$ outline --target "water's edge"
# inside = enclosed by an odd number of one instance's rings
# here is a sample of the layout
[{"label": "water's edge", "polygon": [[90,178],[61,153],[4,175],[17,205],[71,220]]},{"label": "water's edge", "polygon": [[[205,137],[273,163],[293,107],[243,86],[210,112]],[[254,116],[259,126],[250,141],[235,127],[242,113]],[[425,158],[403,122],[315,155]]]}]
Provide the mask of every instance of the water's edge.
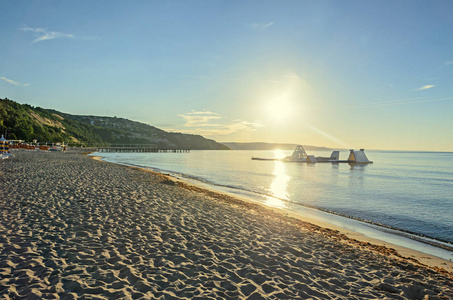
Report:
[{"label": "water's edge", "polygon": [[453,244],[442,240],[433,238],[416,233],[367,220],[350,216],[318,207],[294,202],[284,199],[278,198],[274,196],[245,189],[213,182],[188,174],[179,173],[159,168],[129,163],[122,163],[108,160],[99,153],[93,153],[92,156],[100,156],[103,160],[111,163],[150,170],[159,173],[169,175],[192,184],[221,192],[226,192],[240,197],[244,197],[252,201],[262,203],[259,199],[261,197],[271,197],[287,203],[298,208],[290,211],[303,216],[308,214],[312,218],[349,230],[356,232],[365,236],[403,247],[449,260],[453,259]]}]

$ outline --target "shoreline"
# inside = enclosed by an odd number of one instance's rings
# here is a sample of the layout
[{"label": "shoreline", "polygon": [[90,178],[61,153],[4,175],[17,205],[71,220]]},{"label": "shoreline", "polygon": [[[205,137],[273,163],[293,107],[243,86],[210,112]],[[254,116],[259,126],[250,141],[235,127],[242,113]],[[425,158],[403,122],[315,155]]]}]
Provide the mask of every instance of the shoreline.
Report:
[{"label": "shoreline", "polygon": [[[247,203],[259,205],[261,207],[291,218],[327,229],[332,230],[347,240],[350,239],[351,243],[363,246],[365,242],[371,244],[371,248],[379,249],[401,259],[407,259],[423,265],[437,269],[443,269],[453,275],[453,255],[451,259],[446,259],[438,256],[383,240],[376,237],[371,237],[357,231],[348,229],[339,225],[313,217],[305,216],[300,213],[290,211],[286,209],[270,206],[247,197],[238,195],[230,192],[217,190],[206,184],[177,176],[168,171],[159,170],[155,168],[149,169],[139,166],[124,164],[117,164],[142,170],[158,176],[165,176],[174,181],[180,183],[182,187],[190,189],[193,188],[199,189],[200,192],[210,194],[218,194],[217,199],[226,196],[236,198]],[[379,224],[370,223],[330,212],[310,207],[302,207],[317,211],[364,224],[378,226],[375,230],[380,231],[383,235],[388,234],[397,238],[409,240],[411,242],[419,243],[427,246],[449,251],[449,249],[445,249],[419,240],[404,236],[405,232],[403,230],[401,235],[381,230]],[[88,155],[94,159],[102,162],[116,164],[111,162],[105,161],[100,156]],[[398,230],[383,226],[382,229]]]},{"label": "shoreline", "polygon": [[417,298],[444,299],[453,296],[452,272],[416,263],[412,258],[403,258],[393,249],[356,240],[334,229],[324,228],[283,214],[279,211],[220,193],[200,188],[152,171],[100,161],[69,151],[61,153],[18,152],[15,158],[0,164],[3,175],[0,186],[0,298],[19,298],[74,299],[92,296],[102,299],[121,298],[162,299],[170,298],[189,299],[195,298],[218,299],[289,299],[374,298],[410,299]]},{"label": "shoreline", "polygon": [[[253,196],[243,196],[236,193],[214,188],[218,187],[230,189],[230,187],[215,184],[213,189],[209,183],[200,182],[195,179],[181,177],[170,172],[152,168],[151,171],[161,174],[165,174],[190,185],[194,185],[198,187],[234,197],[262,205],[271,209],[276,209],[285,214],[295,214],[295,217],[306,218],[320,223],[322,227],[332,226],[340,230],[350,231],[381,242],[410,249],[423,254],[431,255],[446,261],[453,260],[453,244],[450,242],[433,238],[412,232],[377,223],[364,219],[358,218],[316,207],[309,206],[301,204],[295,204],[279,198],[267,195],[257,195],[268,198],[273,198],[293,205],[294,210],[272,206],[256,200]],[[404,244],[416,244],[417,248],[423,248],[423,246],[430,248],[427,252],[411,248]],[[319,215],[316,217],[304,216],[304,211],[307,213],[313,212]],[[401,243],[390,242],[396,238],[399,238],[407,242]],[[355,231],[347,228],[359,224]],[[324,220],[326,216],[335,219],[335,222],[331,220]],[[391,236],[390,241],[386,240],[383,236]],[[128,165],[134,168],[138,166]],[[436,252],[440,255],[431,254]]]}]

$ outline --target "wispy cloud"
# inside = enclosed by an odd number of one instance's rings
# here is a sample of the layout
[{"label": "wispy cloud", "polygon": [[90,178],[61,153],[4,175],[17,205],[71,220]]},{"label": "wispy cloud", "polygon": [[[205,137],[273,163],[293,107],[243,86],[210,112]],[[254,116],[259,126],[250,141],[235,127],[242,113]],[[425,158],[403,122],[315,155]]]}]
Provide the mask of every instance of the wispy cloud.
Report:
[{"label": "wispy cloud", "polygon": [[[413,104],[429,102],[449,101],[453,101],[453,97],[419,97],[415,98],[411,98],[399,99],[383,101],[368,103],[362,105],[346,106],[348,107],[342,106],[341,109],[349,109],[347,110],[356,109],[362,109],[368,107],[378,107],[389,106]],[[334,109],[337,110],[341,108],[339,107],[330,107],[330,109]]]},{"label": "wispy cloud", "polygon": [[254,131],[258,129],[259,128],[264,127],[264,125],[260,123],[254,122],[250,122],[238,120],[234,120],[233,123],[229,124],[227,127],[231,130],[236,131],[250,129]]},{"label": "wispy cloud", "polygon": [[453,65],[453,60],[451,61],[446,61],[445,64],[448,65]]},{"label": "wispy cloud", "polygon": [[436,86],[434,85],[426,85],[416,90],[425,90],[430,89]]},{"label": "wispy cloud", "polygon": [[0,79],[5,81],[11,84],[18,86],[28,86],[31,84],[29,83],[24,83],[18,82],[8,78],[4,77],[0,77]]},{"label": "wispy cloud", "polygon": [[191,110],[191,112],[185,114],[192,115],[216,115],[218,116],[219,114],[214,112],[208,111],[199,111]]},{"label": "wispy cloud", "polygon": [[191,112],[185,114],[181,114],[177,116],[184,118],[186,122],[184,126],[187,127],[198,127],[219,126],[216,124],[208,123],[212,120],[222,119],[221,118],[217,113],[216,113],[208,111],[196,111],[192,110]]},{"label": "wispy cloud", "polygon": [[54,31],[50,31],[47,29],[38,27],[36,28],[29,27],[25,25],[20,28],[20,29],[25,32],[31,32],[36,38],[36,39],[32,41],[32,44],[43,41],[61,38],[72,38],[76,37],[73,34],[65,33]]},{"label": "wispy cloud", "polygon": [[209,111],[195,111],[188,112],[188,113],[177,115],[185,120],[184,129],[168,129],[166,130],[210,136],[226,135],[243,130],[251,130],[253,131],[263,126],[262,124],[239,120],[227,121],[217,113]]},{"label": "wispy cloud", "polygon": [[[198,76],[186,75],[180,75],[179,77],[183,78],[199,80],[212,80],[236,82],[242,82],[246,80],[253,81],[259,81],[269,83],[282,83],[282,81],[281,80],[269,79],[261,79],[253,77],[228,78],[226,77],[204,76],[200,75]],[[289,76],[284,76],[287,77]]]},{"label": "wispy cloud", "polygon": [[453,100],[453,97],[433,98],[427,97],[424,97],[420,98],[413,98],[389,101],[378,102],[376,103],[372,103],[365,106],[389,106],[396,105],[411,104],[428,102],[449,101]]},{"label": "wispy cloud", "polygon": [[266,23],[251,23],[250,26],[254,29],[260,30],[264,30],[272,26],[273,24],[274,26],[274,22],[270,22]]}]

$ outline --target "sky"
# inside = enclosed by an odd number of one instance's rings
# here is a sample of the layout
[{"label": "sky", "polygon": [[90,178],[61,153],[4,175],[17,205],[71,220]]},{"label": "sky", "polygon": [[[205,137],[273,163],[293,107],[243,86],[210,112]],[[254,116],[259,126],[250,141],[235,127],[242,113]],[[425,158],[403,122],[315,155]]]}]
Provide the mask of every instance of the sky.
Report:
[{"label": "sky", "polygon": [[3,0],[0,4],[0,98],[8,98],[23,104],[53,109],[72,114],[122,117],[155,126],[164,130],[202,135],[220,142],[261,142],[290,143],[338,148],[431,151],[453,151],[453,1],[321,1],[238,1],[234,0],[134,1],[25,1]]}]

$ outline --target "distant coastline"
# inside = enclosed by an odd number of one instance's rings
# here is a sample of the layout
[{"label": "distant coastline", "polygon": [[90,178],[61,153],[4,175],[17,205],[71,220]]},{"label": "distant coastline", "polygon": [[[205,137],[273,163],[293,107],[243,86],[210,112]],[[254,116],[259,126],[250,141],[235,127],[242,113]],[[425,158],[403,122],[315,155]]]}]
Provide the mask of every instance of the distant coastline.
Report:
[{"label": "distant coastline", "polygon": [[[226,146],[232,150],[289,150],[293,151],[298,144],[288,143],[278,143],[256,142],[242,142],[217,142]],[[453,151],[446,151],[412,150],[406,150],[384,149],[370,149],[366,148],[365,150],[376,152],[389,153],[453,153]],[[301,144],[305,150],[310,151],[332,151],[336,150],[343,151],[348,151],[350,148],[334,148]]]},{"label": "distant coastline", "polygon": [[[278,150],[276,149],[283,150],[294,150],[297,144],[285,143],[277,143],[255,142],[246,143],[232,142],[219,142],[233,150]],[[308,145],[303,145],[306,150],[313,150],[320,151],[327,150],[325,151],[338,150],[342,149],[336,149],[325,147],[314,146]]]}]

